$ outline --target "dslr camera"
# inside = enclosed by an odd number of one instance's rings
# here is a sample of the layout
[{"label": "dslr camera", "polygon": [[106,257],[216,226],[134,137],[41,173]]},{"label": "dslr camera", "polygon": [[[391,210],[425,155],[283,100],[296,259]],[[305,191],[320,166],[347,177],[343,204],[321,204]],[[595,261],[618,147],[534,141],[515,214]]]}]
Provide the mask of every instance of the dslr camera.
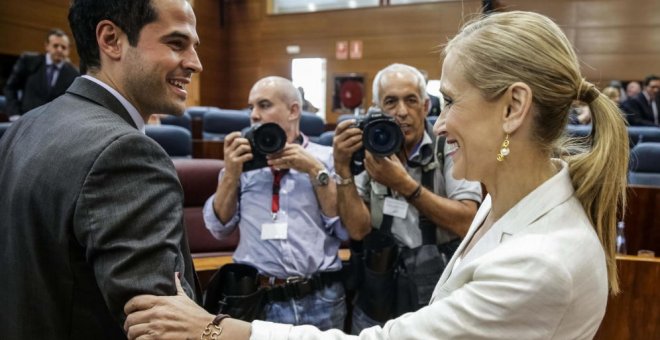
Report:
[{"label": "dslr camera", "polygon": [[403,143],[404,137],[399,126],[394,117],[389,116],[385,114],[377,108],[370,108],[365,116],[358,117],[354,126],[362,130],[362,137],[363,147],[357,151],[352,155],[350,167],[352,175],[356,175],[364,171],[364,167],[365,149],[376,156],[382,157],[386,157],[399,152]]},{"label": "dslr camera", "polygon": [[267,123],[263,124],[256,124],[243,131],[243,137],[248,139],[252,149],[253,159],[244,163],[242,171],[244,172],[261,168],[268,166],[266,156],[272,154],[282,151],[285,146],[287,140],[285,131],[280,126],[275,123]]}]

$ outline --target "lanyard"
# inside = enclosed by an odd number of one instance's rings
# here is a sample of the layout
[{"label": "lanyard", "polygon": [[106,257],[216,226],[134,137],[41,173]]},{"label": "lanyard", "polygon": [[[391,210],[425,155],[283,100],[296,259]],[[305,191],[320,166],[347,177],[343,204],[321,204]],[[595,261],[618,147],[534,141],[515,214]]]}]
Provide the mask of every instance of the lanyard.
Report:
[{"label": "lanyard", "polygon": [[288,173],[289,169],[278,170],[271,168],[273,174],[272,197],[272,201],[271,208],[273,221],[277,218],[277,214],[280,209],[279,193],[280,189],[280,184],[283,176]]}]

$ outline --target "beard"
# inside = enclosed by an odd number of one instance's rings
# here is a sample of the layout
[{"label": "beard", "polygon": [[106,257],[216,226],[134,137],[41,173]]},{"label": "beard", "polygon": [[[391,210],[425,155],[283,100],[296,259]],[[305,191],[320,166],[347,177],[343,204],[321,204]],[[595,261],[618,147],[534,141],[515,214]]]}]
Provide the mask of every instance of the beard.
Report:
[{"label": "beard", "polygon": [[185,102],[173,93],[168,82],[166,80],[166,76],[161,72],[157,63],[144,60],[136,50],[130,49],[127,55],[126,70],[124,84],[127,94],[136,102],[133,103],[140,112],[141,115],[148,115],[157,113],[181,116],[185,108]]}]

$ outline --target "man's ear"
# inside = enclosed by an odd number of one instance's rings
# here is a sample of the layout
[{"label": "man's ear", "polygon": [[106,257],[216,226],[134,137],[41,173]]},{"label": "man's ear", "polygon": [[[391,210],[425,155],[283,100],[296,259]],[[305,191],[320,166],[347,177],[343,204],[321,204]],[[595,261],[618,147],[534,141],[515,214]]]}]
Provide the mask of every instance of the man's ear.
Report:
[{"label": "man's ear", "polygon": [[517,82],[509,86],[509,87],[505,93],[506,106],[503,115],[503,129],[506,134],[511,134],[523,125],[524,122],[530,114],[532,106],[532,89],[526,84],[521,82]]},{"label": "man's ear", "polygon": [[121,59],[122,51],[122,42],[120,36],[124,34],[122,30],[112,22],[108,20],[102,20],[97,24],[96,31],[96,36],[99,49],[100,55],[104,55],[113,60],[117,60]]},{"label": "man's ear", "polygon": [[299,119],[301,115],[301,104],[296,101],[294,101],[291,105],[288,119],[291,121],[293,121]]}]

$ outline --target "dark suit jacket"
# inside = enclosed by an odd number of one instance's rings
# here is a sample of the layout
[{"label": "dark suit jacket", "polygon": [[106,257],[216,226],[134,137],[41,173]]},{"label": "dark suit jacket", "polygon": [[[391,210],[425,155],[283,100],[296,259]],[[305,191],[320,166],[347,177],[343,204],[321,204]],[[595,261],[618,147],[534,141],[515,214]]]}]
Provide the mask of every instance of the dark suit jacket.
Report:
[{"label": "dark suit jacket", "polygon": [[433,95],[428,94],[430,101],[430,105],[429,109],[428,116],[439,116],[441,110],[440,105],[440,101],[438,97]]},{"label": "dark suit jacket", "polygon": [[[622,105],[623,110],[627,115],[629,125],[634,126],[659,126],[654,122],[654,118],[652,109],[643,93],[640,93],[634,97],[627,99]],[[659,98],[656,98],[656,104],[660,111],[660,102]]]},{"label": "dark suit jacket", "polygon": [[[53,87],[47,86],[46,69],[46,58],[45,54],[24,53],[18,60],[14,66],[12,73],[8,79],[4,92],[7,99],[6,114],[10,115],[15,115],[22,114],[46,103],[65,93],[66,89],[70,86],[74,79],[79,73],[76,67],[69,63],[65,62],[61,68],[57,79]],[[22,91],[22,96],[19,101],[18,95],[18,91]]]},{"label": "dark suit jacket", "polygon": [[163,149],[154,141],[137,130],[130,116],[117,99],[100,86],[85,78],[78,78],[63,96],[26,114],[9,128],[0,142],[0,275],[2,282],[0,292],[0,333],[3,339],[126,339],[121,327],[125,319],[123,307],[130,298],[138,294],[175,295],[174,272],[180,272],[184,289],[193,297],[194,272],[183,224],[183,193],[172,162]]}]

